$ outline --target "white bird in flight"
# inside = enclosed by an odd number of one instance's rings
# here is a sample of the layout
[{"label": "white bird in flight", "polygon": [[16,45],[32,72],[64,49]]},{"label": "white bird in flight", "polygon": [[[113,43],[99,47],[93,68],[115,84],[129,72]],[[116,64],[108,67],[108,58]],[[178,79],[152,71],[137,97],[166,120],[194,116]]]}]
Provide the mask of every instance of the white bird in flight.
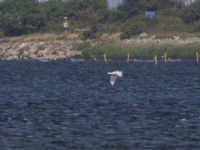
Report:
[{"label": "white bird in flight", "polygon": [[118,77],[122,77],[123,74],[122,71],[114,71],[112,72],[108,72],[109,75],[111,75],[110,79],[110,83],[113,87],[115,83],[115,82]]}]

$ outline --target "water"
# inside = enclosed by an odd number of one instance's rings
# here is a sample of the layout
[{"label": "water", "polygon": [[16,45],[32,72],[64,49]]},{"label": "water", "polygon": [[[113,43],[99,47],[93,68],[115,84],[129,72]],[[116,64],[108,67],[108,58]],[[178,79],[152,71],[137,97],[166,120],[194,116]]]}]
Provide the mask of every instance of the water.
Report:
[{"label": "water", "polygon": [[[151,62],[132,62],[128,64],[122,61],[114,61],[106,63],[99,61],[87,61],[81,62],[59,61],[42,62],[36,61],[1,61],[0,67],[0,149],[5,150],[33,150],[46,149],[50,150],[83,149],[89,150],[100,149],[114,149],[163,150],[169,150],[173,149],[180,150],[191,150],[200,148],[200,100],[199,96],[200,88],[200,66],[196,65],[194,61],[190,61],[170,62],[166,64],[161,63],[156,66]],[[124,74],[123,78],[118,79],[114,87],[110,86],[107,71],[122,70]]]}]

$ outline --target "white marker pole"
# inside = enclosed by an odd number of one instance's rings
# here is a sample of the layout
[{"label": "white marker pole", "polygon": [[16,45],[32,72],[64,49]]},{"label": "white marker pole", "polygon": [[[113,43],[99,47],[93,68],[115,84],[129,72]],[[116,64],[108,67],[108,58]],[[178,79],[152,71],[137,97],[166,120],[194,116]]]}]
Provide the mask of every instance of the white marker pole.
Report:
[{"label": "white marker pole", "polygon": [[127,59],[127,63],[129,63],[130,59],[130,54],[128,52]]},{"label": "white marker pole", "polygon": [[102,55],[104,56],[104,60],[106,64],[107,62],[106,54]]},{"label": "white marker pole", "polygon": [[165,52],[164,57],[165,64],[167,61],[167,52]]},{"label": "white marker pole", "polygon": [[196,55],[196,62],[199,63],[199,54],[197,50]]},{"label": "white marker pole", "polygon": [[157,59],[157,55],[154,56],[154,62],[156,66],[158,63]]}]

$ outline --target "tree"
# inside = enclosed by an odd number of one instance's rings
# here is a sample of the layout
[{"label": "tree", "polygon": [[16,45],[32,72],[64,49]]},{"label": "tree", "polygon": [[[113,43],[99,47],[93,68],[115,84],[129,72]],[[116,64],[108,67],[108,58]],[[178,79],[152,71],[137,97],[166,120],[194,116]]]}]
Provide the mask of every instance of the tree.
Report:
[{"label": "tree", "polygon": [[118,16],[113,18],[118,18],[120,20],[126,20],[138,15],[143,15],[146,10],[155,11],[159,11],[165,9],[170,9],[168,8],[180,6],[181,3],[177,1],[168,0],[162,1],[164,0],[124,0],[124,2],[116,9],[118,10],[115,15]]},{"label": "tree", "polygon": [[92,0],[70,0],[69,2],[69,6],[68,15],[70,18],[79,22],[83,25],[81,26],[89,26],[93,24],[105,22],[107,14],[108,14],[108,7],[107,0],[100,0],[96,1]]},{"label": "tree", "polygon": [[67,0],[66,2],[62,0],[48,0],[48,1],[42,4],[44,8],[47,21],[54,21],[58,20],[62,18],[62,20],[65,15],[66,15],[69,8],[68,9]]},{"label": "tree", "polygon": [[192,4],[188,6],[186,6],[186,8],[182,16],[182,18],[184,21],[184,22],[188,23],[200,21],[200,0],[199,0],[197,1],[196,1]]},{"label": "tree", "polygon": [[118,15],[118,19],[121,20],[125,20],[132,17],[133,16],[135,16],[139,13],[140,9],[141,11],[140,0],[124,0],[124,2],[118,7],[118,11],[116,15]]},{"label": "tree", "polygon": [[3,31],[5,35],[18,35],[22,34],[29,33],[39,30],[43,27],[45,26],[45,22],[43,12],[42,14],[42,9],[40,6],[39,2],[36,0],[22,0],[18,1],[14,0],[6,0],[1,3],[0,4],[0,27]]}]

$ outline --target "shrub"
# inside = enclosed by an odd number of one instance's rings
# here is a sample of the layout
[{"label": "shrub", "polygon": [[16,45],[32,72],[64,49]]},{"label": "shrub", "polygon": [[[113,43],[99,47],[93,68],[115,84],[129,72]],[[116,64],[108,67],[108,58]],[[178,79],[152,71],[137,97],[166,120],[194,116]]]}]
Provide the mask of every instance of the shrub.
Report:
[{"label": "shrub", "polygon": [[94,39],[96,36],[96,34],[98,30],[98,25],[96,24],[97,25],[93,25],[90,30],[83,33],[83,39]]},{"label": "shrub", "polygon": [[132,22],[125,24],[122,30],[123,30],[123,34],[122,38],[128,38],[135,35],[139,34],[143,32],[145,32],[145,31],[147,28],[145,22],[142,22],[138,21],[136,22]]}]

